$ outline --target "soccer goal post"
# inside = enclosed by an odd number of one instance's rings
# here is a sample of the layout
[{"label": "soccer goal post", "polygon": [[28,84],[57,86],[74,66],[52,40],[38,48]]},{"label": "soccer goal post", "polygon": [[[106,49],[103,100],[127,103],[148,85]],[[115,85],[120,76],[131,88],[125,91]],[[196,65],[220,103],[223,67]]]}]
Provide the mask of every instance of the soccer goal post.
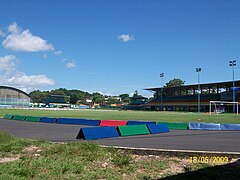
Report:
[{"label": "soccer goal post", "polygon": [[212,112],[212,108],[214,113],[215,114],[219,114],[225,112],[226,112],[227,109],[225,109],[229,106],[234,106],[232,105],[236,106],[237,114],[238,116],[238,104],[240,103],[236,102],[220,101],[210,101],[209,104],[209,113],[211,116]]}]

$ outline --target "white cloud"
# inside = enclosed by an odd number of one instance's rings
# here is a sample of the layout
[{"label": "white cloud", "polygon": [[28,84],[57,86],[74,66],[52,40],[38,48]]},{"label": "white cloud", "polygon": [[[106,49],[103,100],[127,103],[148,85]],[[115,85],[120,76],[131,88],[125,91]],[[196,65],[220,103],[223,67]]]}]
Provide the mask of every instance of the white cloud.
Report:
[{"label": "white cloud", "polygon": [[5,36],[5,34],[0,28],[0,36],[3,37]]},{"label": "white cloud", "polygon": [[14,55],[8,55],[0,57],[0,78],[1,84],[9,86],[13,86],[22,89],[32,90],[32,89],[55,84],[54,80],[49,78],[45,75],[42,74],[38,75],[27,75],[23,72],[21,72],[17,71],[16,63],[17,59]]},{"label": "white cloud", "polygon": [[18,72],[12,77],[6,80],[6,83],[12,85],[20,87],[40,87],[49,85],[53,85],[55,84],[54,80],[50,79],[45,75],[39,74],[41,75],[26,75],[26,74],[22,72]]},{"label": "white cloud", "polygon": [[66,68],[71,69],[75,68],[76,66],[76,61],[74,59],[70,60],[66,59],[68,58],[63,58],[62,61],[64,63]]},{"label": "white cloud", "polygon": [[4,73],[5,74],[10,74],[15,71],[16,67],[16,65],[14,61],[16,60],[16,57],[13,55],[5,55],[7,56],[0,57],[0,71]]},{"label": "white cloud", "polygon": [[59,56],[60,54],[61,56],[63,52],[60,50],[56,51],[55,50],[54,54]]},{"label": "white cloud", "polygon": [[128,34],[123,34],[119,36],[118,35],[118,39],[123,42],[126,42],[135,40],[133,36]]},{"label": "white cloud", "polygon": [[8,26],[8,30],[10,33],[2,43],[3,46],[7,49],[9,49],[15,51],[32,52],[45,51],[54,50],[53,46],[43,39],[41,37],[32,35],[29,29],[22,31],[20,29],[17,25],[16,23],[13,23]]},{"label": "white cloud", "polygon": [[76,66],[75,62],[71,61],[73,62],[69,62],[65,65],[67,69],[68,68],[71,69],[76,67]]},{"label": "white cloud", "polygon": [[11,33],[19,33],[20,31],[19,26],[18,28],[17,23],[14,22],[8,26],[8,31]]}]

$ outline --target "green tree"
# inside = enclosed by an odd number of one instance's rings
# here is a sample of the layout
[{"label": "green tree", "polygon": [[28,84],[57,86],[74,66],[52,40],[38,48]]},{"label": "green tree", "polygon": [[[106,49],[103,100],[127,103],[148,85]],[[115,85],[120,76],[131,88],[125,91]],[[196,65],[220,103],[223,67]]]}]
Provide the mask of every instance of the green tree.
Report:
[{"label": "green tree", "polygon": [[64,88],[61,88],[53,90],[49,93],[51,93],[51,95],[60,95],[67,96],[68,94],[68,90]]},{"label": "green tree", "polygon": [[78,100],[79,100],[78,95],[77,93],[71,93],[70,96],[70,103],[72,104],[76,104]]},{"label": "green tree", "polygon": [[136,89],[133,95],[134,96],[138,96],[138,91]]},{"label": "green tree", "polygon": [[119,104],[121,102],[119,100],[112,97],[109,97],[107,100],[107,104],[110,104],[108,105],[113,104]]},{"label": "green tree", "polygon": [[185,82],[186,81],[182,81],[184,80],[173,78],[175,79],[173,79],[166,83],[165,87],[172,87],[183,86]]},{"label": "green tree", "polygon": [[129,94],[122,94],[118,96],[122,99],[123,102],[128,103],[130,102]]},{"label": "green tree", "polygon": [[[106,98],[108,98],[108,104],[120,103],[120,101],[115,98],[111,96],[105,96],[101,94],[96,92],[92,94],[79,90],[76,89],[68,90],[64,88],[59,88],[49,91],[39,91],[39,90],[31,92],[30,94],[31,102],[41,103],[45,103],[47,97],[51,95],[58,95],[67,96],[69,97],[65,97],[65,102],[68,102],[72,104],[76,104],[79,100],[80,103],[87,104],[86,99],[92,99],[94,103],[104,104]],[[130,100],[129,94],[122,94],[120,96],[124,102],[128,103]],[[135,96],[138,96],[138,92],[136,90],[135,92]]]},{"label": "green tree", "polygon": [[36,91],[30,92],[29,95],[31,99],[31,102],[36,103],[44,103],[45,101],[46,96],[47,98],[48,92],[47,91],[43,92],[42,92],[38,90]]},{"label": "green tree", "polygon": [[99,93],[93,93],[92,95],[93,97],[92,98],[94,103],[103,103],[105,100],[104,96]]}]

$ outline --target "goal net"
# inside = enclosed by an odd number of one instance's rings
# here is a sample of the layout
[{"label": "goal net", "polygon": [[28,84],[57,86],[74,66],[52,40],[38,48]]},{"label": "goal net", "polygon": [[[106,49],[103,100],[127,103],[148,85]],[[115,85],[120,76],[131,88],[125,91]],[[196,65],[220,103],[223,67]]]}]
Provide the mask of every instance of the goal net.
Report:
[{"label": "goal net", "polygon": [[213,114],[218,114],[226,112],[230,112],[234,113],[233,110],[233,106],[235,106],[236,112],[238,116],[238,102],[234,102],[222,101],[210,101],[209,104],[209,111],[210,115]]}]

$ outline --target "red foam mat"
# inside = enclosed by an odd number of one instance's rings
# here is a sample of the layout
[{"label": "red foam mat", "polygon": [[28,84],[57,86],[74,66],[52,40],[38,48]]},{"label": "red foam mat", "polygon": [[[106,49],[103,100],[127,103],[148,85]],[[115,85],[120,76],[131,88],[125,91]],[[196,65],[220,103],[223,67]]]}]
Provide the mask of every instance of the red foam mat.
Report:
[{"label": "red foam mat", "polygon": [[127,121],[121,120],[101,120],[100,125],[101,126],[126,126],[127,125]]}]

